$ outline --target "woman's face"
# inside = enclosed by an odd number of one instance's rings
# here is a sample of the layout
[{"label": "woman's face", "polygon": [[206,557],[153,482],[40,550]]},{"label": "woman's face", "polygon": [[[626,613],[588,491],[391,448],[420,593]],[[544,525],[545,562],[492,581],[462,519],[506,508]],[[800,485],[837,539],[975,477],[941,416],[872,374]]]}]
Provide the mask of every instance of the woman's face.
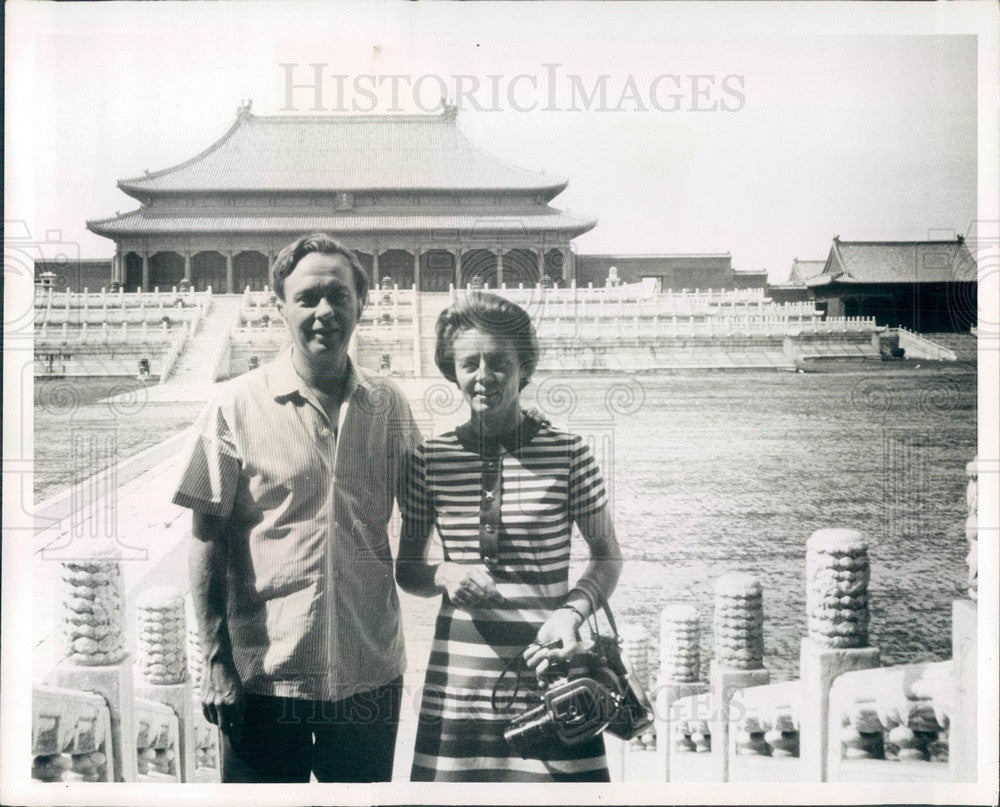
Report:
[{"label": "woman's face", "polygon": [[474,416],[495,424],[516,423],[519,394],[521,386],[521,369],[519,357],[510,339],[472,329],[461,331],[454,339],[454,363],[457,383]]}]

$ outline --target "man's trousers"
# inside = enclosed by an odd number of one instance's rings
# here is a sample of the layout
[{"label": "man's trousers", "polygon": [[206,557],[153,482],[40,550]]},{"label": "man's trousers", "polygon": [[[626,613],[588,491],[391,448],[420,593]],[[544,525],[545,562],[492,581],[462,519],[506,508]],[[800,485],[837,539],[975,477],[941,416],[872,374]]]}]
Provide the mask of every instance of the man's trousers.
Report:
[{"label": "man's trousers", "polygon": [[402,693],[402,676],[384,686],[336,702],[306,700],[247,693],[241,736],[234,740],[222,732],[222,778],[223,782],[272,783],[308,782],[312,773],[319,782],[371,782],[391,780]]}]

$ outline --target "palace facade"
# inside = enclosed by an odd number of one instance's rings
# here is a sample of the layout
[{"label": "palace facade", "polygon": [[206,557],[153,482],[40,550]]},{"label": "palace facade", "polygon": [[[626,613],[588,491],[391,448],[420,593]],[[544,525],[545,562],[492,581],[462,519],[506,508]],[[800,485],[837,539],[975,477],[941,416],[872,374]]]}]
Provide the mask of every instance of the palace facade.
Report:
[{"label": "palace facade", "polygon": [[231,128],[206,150],[179,165],[117,182],[120,189],[140,203],[139,208],[111,218],[86,222],[91,231],[115,241],[112,278],[129,290],[190,284],[195,288],[232,293],[265,288],[277,252],[299,234],[317,230],[330,233],[355,250],[375,283],[387,278],[401,287],[415,286],[422,291],[447,291],[450,284],[534,284],[547,277],[564,284],[576,279],[572,239],[594,228],[597,220],[572,217],[549,204],[567,186],[567,181],[512,166],[480,149],[458,129],[456,108],[448,106],[441,115],[353,116],[256,116],[247,104],[241,107]]}]

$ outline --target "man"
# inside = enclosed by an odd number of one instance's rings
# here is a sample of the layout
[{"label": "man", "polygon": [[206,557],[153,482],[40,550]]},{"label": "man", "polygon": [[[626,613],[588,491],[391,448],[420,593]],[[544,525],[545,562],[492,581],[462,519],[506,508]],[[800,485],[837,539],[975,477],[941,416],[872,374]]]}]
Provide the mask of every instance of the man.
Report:
[{"label": "man", "polygon": [[355,254],[323,233],[301,237],[280,252],[272,272],[273,285],[292,345],[272,363],[227,382],[197,422],[174,502],[194,511],[189,575],[205,656],[202,691],[205,716],[221,728],[223,782],[273,782],[328,781],[389,781],[391,774],[405,660],[387,529],[406,451],[420,440],[407,400],[390,381],[370,376],[348,359],[348,344],[368,296],[368,279]]}]

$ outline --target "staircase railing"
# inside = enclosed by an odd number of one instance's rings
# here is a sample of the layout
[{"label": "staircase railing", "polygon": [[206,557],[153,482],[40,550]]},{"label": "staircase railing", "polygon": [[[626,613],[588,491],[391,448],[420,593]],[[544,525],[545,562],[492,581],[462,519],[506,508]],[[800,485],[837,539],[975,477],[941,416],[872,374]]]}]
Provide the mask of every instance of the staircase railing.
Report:
[{"label": "staircase railing", "polygon": [[948,361],[957,361],[957,356],[953,351],[938,344],[923,336],[901,326],[897,329],[899,337],[899,346],[904,349],[906,355],[911,358],[923,358],[931,360]]}]

